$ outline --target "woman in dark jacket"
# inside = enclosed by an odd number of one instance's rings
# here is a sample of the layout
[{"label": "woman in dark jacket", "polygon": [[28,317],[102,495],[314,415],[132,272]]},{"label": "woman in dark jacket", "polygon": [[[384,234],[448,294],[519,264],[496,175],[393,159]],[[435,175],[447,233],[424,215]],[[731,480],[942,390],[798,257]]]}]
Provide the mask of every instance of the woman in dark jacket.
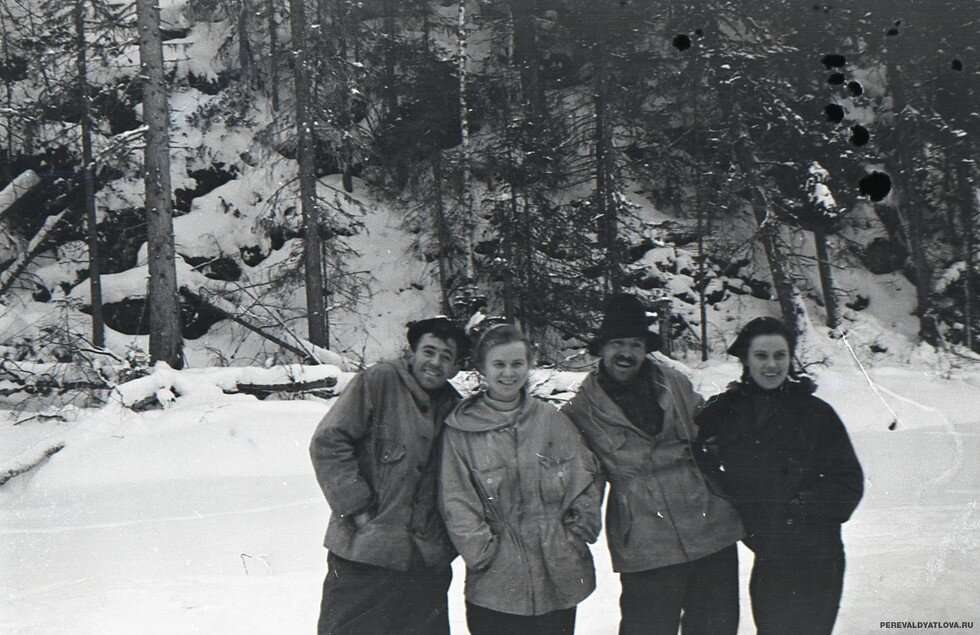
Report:
[{"label": "woman in dark jacket", "polygon": [[844,563],[841,524],[848,520],[863,495],[863,473],[842,422],[830,405],[813,395],[815,386],[811,380],[790,371],[796,339],[780,320],[766,317],[752,320],[743,329],[727,352],[742,361],[743,376],[723,393],[709,400],[700,415],[696,451],[699,466],[735,503],[748,535],[743,541],[756,555],[749,588],[754,618],[759,634],[830,633],[836,619],[842,590]]},{"label": "woman in dark jacket", "polygon": [[473,352],[488,389],[462,401],[446,421],[440,487],[440,507],[449,535],[467,565],[465,591],[468,628],[475,635],[506,633],[513,635],[564,635],[573,633],[577,605],[595,589],[595,575],[588,543],[595,542],[600,526],[601,481],[597,461],[587,449],[576,428],[558,409],[527,394],[525,387],[531,360],[529,345],[521,332],[510,324],[488,329]]}]

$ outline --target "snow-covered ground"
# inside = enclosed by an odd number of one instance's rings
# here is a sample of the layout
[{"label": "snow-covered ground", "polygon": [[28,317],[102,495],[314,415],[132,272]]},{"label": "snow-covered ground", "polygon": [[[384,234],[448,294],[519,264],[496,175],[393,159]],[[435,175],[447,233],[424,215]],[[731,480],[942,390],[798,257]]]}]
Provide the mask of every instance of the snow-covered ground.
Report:
[{"label": "snow-covered ground", "polygon": [[[318,401],[267,401],[203,390],[175,400],[166,409],[136,414],[116,406],[83,415],[70,424],[37,419],[15,424],[13,415],[0,423],[0,474],[30,453],[60,441],[65,447],[37,468],[0,486],[0,632],[161,633],[301,633],[314,631],[326,558],[321,543],[329,512],[311,471],[306,447],[314,426],[331,404]],[[976,600],[980,527],[976,506],[980,475],[976,460],[980,446],[980,376],[945,379],[923,366],[872,370],[875,393],[862,373],[841,363],[818,374],[819,395],[831,402],[844,418],[867,474],[867,495],[845,531],[847,574],[837,633],[879,632],[882,621],[980,621]],[[598,570],[599,589],[579,607],[578,633],[616,632],[619,582],[611,568],[603,537],[593,548]],[[717,363],[693,374],[705,395],[715,392],[737,373],[736,364]],[[460,561],[449,598],[454,633],[465,633]],[[751,552],[742,550],[742,633],[754,631],[746,595]],[[541,380],[549,387],[568,387],[569,373]],[[208,371],[196,371],[199,384],[208,384]]]}]

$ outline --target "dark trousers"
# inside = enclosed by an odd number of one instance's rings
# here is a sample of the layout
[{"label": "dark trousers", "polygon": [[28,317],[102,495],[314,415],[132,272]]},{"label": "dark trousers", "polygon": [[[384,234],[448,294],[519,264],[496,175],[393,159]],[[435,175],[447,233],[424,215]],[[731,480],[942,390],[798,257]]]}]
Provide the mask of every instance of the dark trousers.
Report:
[{"label": "dark trousers", "polygon": [[735,635],[738,629],[739,613],[738,559],[736,544],[698,560],[634,573],[621,573],[622,594],[620,600],[621,612],[620,635],[676,635],[680,625],[685,635]]},{"label": "dark trousers", "polygon": [[842,551],[835,554],[776,555],[757,553],[750,581],[750,593],[753,615],[759,635],[780,635],[789,633],[804,635],[827,635],[831,633],[837,616],[842,591],[845,559]]},{"label": "dark trousers", "polygon": [[405,572],[349,561],[328,552],[328,571],[324,584],[318,627],[318,635],[383,635],[392,634],[449,635],[447,592],[453,576],[449,565],[437,570]]},{"label": "dark trousers", "polygon": [[481,607],[466,601],[466,616],[468,629],[471,635],[573,635],[576,617],[576,607],[554,611],[538,616],[524,616],[505,613]]}]

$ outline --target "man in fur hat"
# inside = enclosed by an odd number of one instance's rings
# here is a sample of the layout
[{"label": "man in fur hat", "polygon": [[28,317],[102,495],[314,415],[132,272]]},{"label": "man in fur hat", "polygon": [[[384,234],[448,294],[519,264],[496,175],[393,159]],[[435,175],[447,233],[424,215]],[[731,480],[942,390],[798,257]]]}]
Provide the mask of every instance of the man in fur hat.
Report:
[{"label": "man in fur hat", "polygon": [[638,297],[620,293],[608,299],[601,325],[588,350],[600,359],[598,368],[587,376],[575,396],[562,408],[582,433],[600,461],[611,487],[606,517],[606,534],[614,570],[619,572],[622,586],[620,634],[676,634],[681,624],[685,635],[735,635],[739,618],[737,544],[743,532],[735,510],[728,501],[715,493],[693,460],[691,448],[697,433],[692,419],[704,402],[684,375],[649,356],[659,346],[659,337],[649,330],[649,319]]},{"label": "man in fur hat", "polygon": [[459,371],[458,360],[467,354],[470,343],[464,331],[442,316],[411,323],[407,335],[410,351],[404,360],[380,362],[355,376],[316,429],[309,449],[316,475],[332,512],[324,543],[328,551],[328,571],[324,584],[318,631],[322,634],[381,633],[449,634],[447,594],[452,575],[449,563],[457,556],[436,508],[436,474],[443,421],[461,397],[448,382]]}]

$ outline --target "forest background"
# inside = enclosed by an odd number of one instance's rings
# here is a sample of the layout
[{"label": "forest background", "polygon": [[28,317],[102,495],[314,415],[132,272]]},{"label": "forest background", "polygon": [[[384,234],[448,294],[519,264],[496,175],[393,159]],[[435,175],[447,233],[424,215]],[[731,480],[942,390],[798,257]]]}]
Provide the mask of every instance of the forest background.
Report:
[{"label": "forest background", "polygon": [[514,320],[534,336],[542,364],[571,369],[588,365],[581,346],[597,323],[602,296],[621,289],[642,295],[660,320],[673,356],[693,360],[721,356],[733,330],[758,313],[779,314],[814,344],[804,363],[822,363],[821,348],[845,349],[861,360],[902,359],[927,348],[961,364],[977,349],[976,12],[966,1],[731,2],[315,0],[166,0],[157,7],[150,2],[5,0],[0,5],[0,171],[2,228],[0,333],[6,395],[49,395],[67,386],[107,388],[161,360],[173,367],[322,362],[353,368],[398,350],[405,321],[441,311],[465,324],[476,314]]},{"label": "forest background", "polygon": [[[403,349],[406,321],[441,312],[476,326],[512,318],[532,334],[539,352],[531,392],[556,404],[568,398],[595,361],[584,352],[606,294],[621,289],[644,297],[667,343],[659,359],[686,374],[705,397],[721,391],[741,370],[724,350],[742,324],[759,315],[781,315],[801,333],[800,360],[845,424],[866,473],[865,499],[844,529],[848,563],[838,631],[869,634],[896,620],[974,623],[980,555],[978,394],[977,290],[977,4],[968,0],[723,1],[379,0],[0,0],[0,611],[2,632],[307,632],[315,623],[325,566],[322,538],[329,512],[309,465],[307,447],[314,428],[358,369]],[[609,633],[618,623],[619,582],[602,539],[593,548],[599,587],[577,612],[580,633]],[[449,605],[453,630],[465,631],[462,561],[457,558]],[[741,547],[741,633],[754,632],[746,587],[753,554]],[[463,372],[452,381],[464,394],[477,388],[475,373]]]}]

